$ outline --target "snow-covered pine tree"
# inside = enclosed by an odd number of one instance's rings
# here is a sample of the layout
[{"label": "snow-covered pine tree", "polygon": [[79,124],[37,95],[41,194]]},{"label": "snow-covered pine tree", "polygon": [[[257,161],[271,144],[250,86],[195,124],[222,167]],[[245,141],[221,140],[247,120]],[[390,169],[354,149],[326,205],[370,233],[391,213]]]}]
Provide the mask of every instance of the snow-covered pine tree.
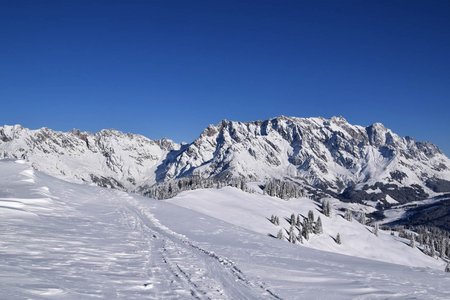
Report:
[{"label": "snow-covered pine tree", "polygon": [[323,199],[321,203],[322,211],[322,212],[325,216],[329,216],[329,214],[327,210],[327,200]]},{"label": "snow-covered pine tree", "polygon": [[289,230],[289,242],[296,244],[295,243],[297,238],[294,232],[294,228],[292,225]]},{"label": "snow-covered pine tree", "polygon": [[284,230],[280,229],[277,235],[277,239],[278,239],[282,240],[284,236],[283,233],[283,231]]},{"label": "snow-covered pine tree", "polygon": [[317,234],[322,234],[323,232],[322,222],[320,216],[318,216],[318,218],[315,224],[314,229],[314,233]]},{"label": "snow-covered pine tree", "polygon": [[433,242],[431,242],[429,246],[429,256],[434,257],[435,255],[435,247]]},{"label": "snow-covered pine tree", "polygon": [[302,228],[302,236],[307,240],[309,240],[309,232],[306,226],[305,226],[307,224],[303,224],[305,225]]},{"label": "snow-covered pine tree", "polygon": [[308,219],[309,223],[313,223],[314,221],[314,214],[312,210],[309,210],[308,213]]},{"label": "snow-covered pine tree", "polygon": [[341,242],[341,237],[339,233],[338,233],[335,240],[337,244],[339,244],[340,246]]},{"label": "snow-covered pine tree", "polygon": [[379,228],[379,227],[378,223],[375,223],[373,232],[374,234],[374,235],[378,236]]},{"label": "snow-covered pine tree", "polygon": [[328,217],[331,217],[331,206],[329,200],[323,200],[322,205],[323,214]]},{"label": "snow-covered pine tree", "polygon": [[359,215],[359,221],[361,224],[366,225],[366,217],[365,213],[361,211]]},{"label": "snow-covered pine tree", "polygon": [[344,216],[347,221],[351,222],[353,218],[352,216],[352,212],[348,209],[345,211],[345,215]]},{"label": "snow-covered pine tree", "polygon": [[440,251],[440,257],[443,258],[445,257],[446,248],[446,244],[447,244],[445,239],[443,239],[441,240]]},{"label": "snow-covered pine tree", "polygon": [[412,248],[415,248],[415,241],[414,234],[411,234],[409,246]]},{"label": "snow-covered pine tree", "polygon": [[294,213],[292,213],[290,219],[290,225],[293,226],[296,224],[296,218]]},{"label": "snow-covered pine tree", "polygon": [[303,240],[302,233],[300,230],[299,233],[297,237],[297,241],[302,244],[303,244]]},{"label": "snow-covered pine tree", "polygon": [[275,225],[279,225],[279,220],[278,216],[274,215],[272,215],[270,219],[270,222]]},{"label": "snow-covered pine tree", "polygon": [[305,222],[304,227],[305,225],[308,232],[309,233],[313,233],[314,231],[314,223],[313,225],[314,220],[312,223],[309,219],[309,218],[305,220]]}]

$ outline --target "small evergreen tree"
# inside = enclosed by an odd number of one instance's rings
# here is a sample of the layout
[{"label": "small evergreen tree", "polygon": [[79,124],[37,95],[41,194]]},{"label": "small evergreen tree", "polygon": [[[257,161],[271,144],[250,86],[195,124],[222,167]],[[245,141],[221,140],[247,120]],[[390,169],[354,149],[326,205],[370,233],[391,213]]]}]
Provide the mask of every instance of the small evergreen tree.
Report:
[{"label": "small evergreen tree", "polygon": [[331,217],[331,208],[329,200],[323,200],[322,205],[323,214],[328,217]]},{"label": "small evergreen tree", "polygon": [[296,223],[297,227],[299,227],[300,228],[302,224],[301,223],[301,217],[299,213],[297,216],[297,222]]},{"label": "small evergreen tree", "polygon": [[337,244],[339,244],[340,246],[341,242],[341,238],[339,233],[338,233],[335,240]]},{"label": "small evergreen tree", "polygon": [[313,223],[314,221],[314,214],[312,210],[309,210],[308,215],[308,219],[309,223]]},{"label": "small evergreen tree", "polygon": [[411,234],[409,246],[412,248],[415,248],[415,243],[414,234]]},{"label": "small evergreen tree", "polygon": [[297,238],[294,232],[294,228],[295,227],[291,226],[289,232],[289,242],[296,244],[295,243]]},{"label": "small evergreen tree", "polygon": [[322,234],[323,232],[322,222],[320,216],[318,216],[318,218],[314,227],[314,233],[317,234]]},{"label": "small evergreen tree", "polygon": [[374,234],[374,235],[378,236],[379,228],[379,227],[378,223],[375,223],[373,232]]},{"label": "small evergreen tree", "polygon": [[441,240],[440,251],[440,257],[443,258],[445,257],[446,247],[446,243],[445,239],[443,239]]},{"label": "small evergreen tree", "polygon": [[345,215],[344,216],[347,221],[351,222],[353,218],[352,216],[352,212],[351,211],[347,209],[345,212]]},{"label": "small evergreen tree", "polygon": [[359,222],[364,225],[366,225],[366,216],[364,212],[360,212],[359,218]]},{"label": "small evergreen tree", "polygon": [[303,226],[302,229],[302,236],[307,240],[309,240],[309,232],[306,226]]},{"label": "small evergreen tree", "polygon": [[302,232],[300,231],[297,237],[298,242],[302,244],[303,244],[303,241]]},{"label": "small evergreen tree", "polygon": [[282,240],[284,236],[283,233],[283,231],[284,230],[280,229],[277,235],[277,239],[278,239]]},{"label": "small evergreen tree", "polygon": [[291,216],[290,221],[290,225],[293,226],[294,226],[296,222],[296,218],[294,213],[292,213]]}]

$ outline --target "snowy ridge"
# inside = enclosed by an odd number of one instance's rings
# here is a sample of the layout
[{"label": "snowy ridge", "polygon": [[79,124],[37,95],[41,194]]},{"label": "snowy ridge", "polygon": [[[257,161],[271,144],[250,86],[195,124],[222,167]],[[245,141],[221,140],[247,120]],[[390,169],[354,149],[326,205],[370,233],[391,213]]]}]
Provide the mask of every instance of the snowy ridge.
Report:
[{"label": "snowy ridge", "polygon": [[0,158],[19,158],[32,162],[34,168],[56,177],[75,182],[83,182],[94,183],[101,186],[107,186],[130,190],[146,183],[155,181],[155,170],[168,152],[179,147],[176,143],[166,139],[154,141],[140,135],[127,134],[114,130],[103,130],[94,134],[74,130],[70,132],[59,132],[44,128],[36,130],[30,130],[16,125],[0,127]]}]

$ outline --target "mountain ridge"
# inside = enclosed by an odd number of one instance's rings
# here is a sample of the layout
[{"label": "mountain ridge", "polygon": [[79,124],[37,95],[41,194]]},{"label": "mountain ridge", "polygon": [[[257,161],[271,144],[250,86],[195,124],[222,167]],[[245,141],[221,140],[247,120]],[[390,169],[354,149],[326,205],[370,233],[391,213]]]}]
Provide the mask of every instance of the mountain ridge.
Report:
[{"label": "mountain ridge", "polygon": [[142,135],[121,132],[113,129],[104,129],[96,133],[85,132],[75,129],[68,132],[55,131],[45,128],[31,130],[18,125],[0,127],[0,158],[21,158],[31,161],[35,168],[56,176],[78,182],[88,182],[133,191],[142,187],[187,177],[214,178],[225,180],[232,178],[263,183],[271,179],[291,181],[310,190],[320,191],[345,201],[373,200],[386,206],[421,199],[449,191],[450,161],[440,149],[432,143],[416,141],[409,137],[401,137],[379,122],[368,126],[352,125],[344,117],[321,118],[304,118],[280,116],[272,119],[246,122],[223,120],[217,124],[207,126],[193,142],[181,145],[168,139],[152,140]]}]

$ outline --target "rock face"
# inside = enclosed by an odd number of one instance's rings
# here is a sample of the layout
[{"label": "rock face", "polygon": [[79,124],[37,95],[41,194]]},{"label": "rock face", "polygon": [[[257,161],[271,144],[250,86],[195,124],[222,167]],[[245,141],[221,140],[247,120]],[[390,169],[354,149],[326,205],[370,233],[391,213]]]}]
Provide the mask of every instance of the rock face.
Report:
[{"label": "rock face", "polygon": [[126,134],[112,130],[103,130],[95,134],[76,131],[65,133],[53,131],[48,129],[30,130],[17,126],[7,126],[0,128],[0,158],[22,158],[32,162],[35,168],[66,179],[91,182],[102,185],[134,190],[141,186],[190,176],[225,179],[236,177],[263,183],[269,179],[289,180],[303,186],[309,191],[319,191],[349,201],[375,200],[387,205],[421,199],[442,192],[447,192],[450,185],[450,160],[433,144],[413,141],[410,137],[402,138],[379,123],[366,127],[351,125],[343,117],[323,118],[307,118],[280,117],[269,120],[252,122],[234,122],[225,120],[218,124],[208,126],[194,142],[180,146],[168,140],[153,141],[139,135]]}]

